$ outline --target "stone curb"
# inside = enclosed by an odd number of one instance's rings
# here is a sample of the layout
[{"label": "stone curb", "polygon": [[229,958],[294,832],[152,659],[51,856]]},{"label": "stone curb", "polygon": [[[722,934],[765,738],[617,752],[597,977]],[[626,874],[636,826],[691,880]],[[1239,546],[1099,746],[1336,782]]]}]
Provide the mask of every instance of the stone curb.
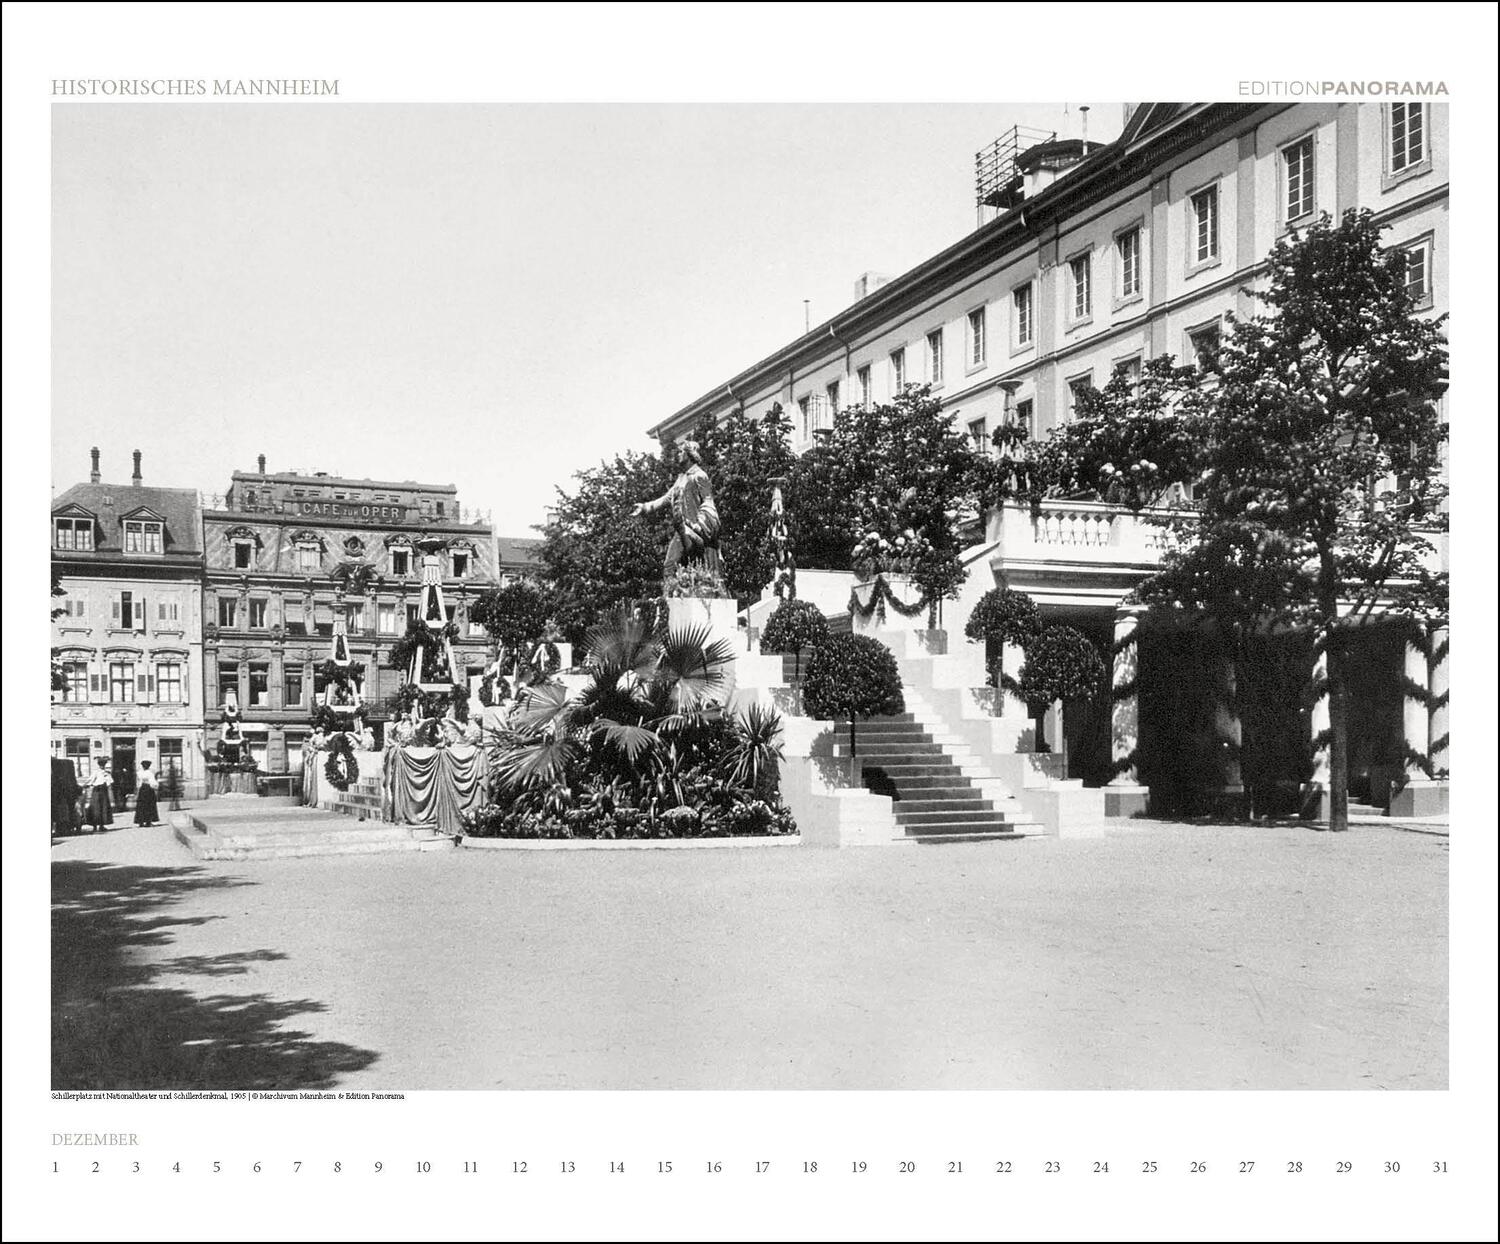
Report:
[{"label": "stone curb", "polygon": [[567,851],[590,850],[680,850],[800,846],[802,840],[800,834],[771,836],[767,835],[703,839],[612,840],[590,839],[521,839],[461,837],[457,845],[463,849],[490,850],[560,850]]}]

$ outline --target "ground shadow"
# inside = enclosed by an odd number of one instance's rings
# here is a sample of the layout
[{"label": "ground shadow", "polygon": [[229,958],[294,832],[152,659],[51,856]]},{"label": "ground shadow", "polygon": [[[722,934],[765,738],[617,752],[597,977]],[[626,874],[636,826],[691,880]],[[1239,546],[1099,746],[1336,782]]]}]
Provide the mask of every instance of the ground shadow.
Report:
[{"label": "ground shadow", "polygon": [[312,999],[277,1000],[263,994],[207,995],[157,983],[162,976],[222,977],[247,974],[253,964],[285,959],[283,952],[267,949],[149,961],[139,952],[170,945],[178,930],[222,917],[178,913],[171,910],[196,892],[256,884],[245,878],[210,873],[201,867],[115,867],[84,860],[52,863],[52,1087],[57,1090],[312,1089],[333,1087],[342,1076],[372,1065],[378,1054],[336,1042],[320,1041],[288,1025],[298,1016],[322,1012],[325,1005]]}]

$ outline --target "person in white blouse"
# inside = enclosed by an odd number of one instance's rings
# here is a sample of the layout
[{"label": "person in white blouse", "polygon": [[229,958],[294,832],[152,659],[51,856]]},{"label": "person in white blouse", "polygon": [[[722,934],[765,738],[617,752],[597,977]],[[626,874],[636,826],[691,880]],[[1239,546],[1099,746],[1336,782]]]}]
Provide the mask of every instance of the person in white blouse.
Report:
[{"label": "person in white blouse", "polygon": [[93,830],[98,831],[112,824],[111,791],[112,783],[108,758],[101,756],[96,759],[96,766],[88,781],[88,809],[87,818]]},{"label": "person in white blouse", "polygon": [[136,800],[134,823],[138,826],[152,826],[158,824],[157,776],[152,769],[152,761],[141,761]]}]

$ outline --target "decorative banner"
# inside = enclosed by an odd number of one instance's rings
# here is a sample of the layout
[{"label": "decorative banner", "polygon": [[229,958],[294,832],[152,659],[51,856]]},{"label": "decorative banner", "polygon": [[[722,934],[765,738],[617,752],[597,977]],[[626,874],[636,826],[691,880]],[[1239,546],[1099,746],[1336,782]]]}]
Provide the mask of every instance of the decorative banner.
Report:
[{"label": "decorative banner", "polygon": [[456,744],[445,748],[393,747],[385,752],[382,788],[382,820],[395,823],[433,825],[443,833],[458,834],[461,830],[461,814],[483,801],[488,762],[484,749],[468,744]]}]

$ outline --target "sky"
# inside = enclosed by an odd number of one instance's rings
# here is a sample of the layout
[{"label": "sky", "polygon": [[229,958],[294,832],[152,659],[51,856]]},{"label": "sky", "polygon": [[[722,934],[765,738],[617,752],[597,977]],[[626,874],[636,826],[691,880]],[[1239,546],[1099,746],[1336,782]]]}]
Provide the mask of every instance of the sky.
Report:
[{"label": "sky", "polygon": [[[623,450],[652,448],[646,429],[803,331],[806,298],[814,324],[848,305],[861,272],[898,275],[974,228],[973,154],[1015,122],[1078,135],[1079,105],[1059,105],[310,105],[281,104],[55,105],[52,122],[52,482],[55,493],[87,477],[89,447],[100,446],[105,480],[128,480],[131,450],[143,451],[145,483],[221,492],[263,452],[270,468],[457,485],[461,502],[491,512],[498,534],[526,535],[573,473]],[[1121,105],[1092,104],[1090,138],[1117,136]]]}]

